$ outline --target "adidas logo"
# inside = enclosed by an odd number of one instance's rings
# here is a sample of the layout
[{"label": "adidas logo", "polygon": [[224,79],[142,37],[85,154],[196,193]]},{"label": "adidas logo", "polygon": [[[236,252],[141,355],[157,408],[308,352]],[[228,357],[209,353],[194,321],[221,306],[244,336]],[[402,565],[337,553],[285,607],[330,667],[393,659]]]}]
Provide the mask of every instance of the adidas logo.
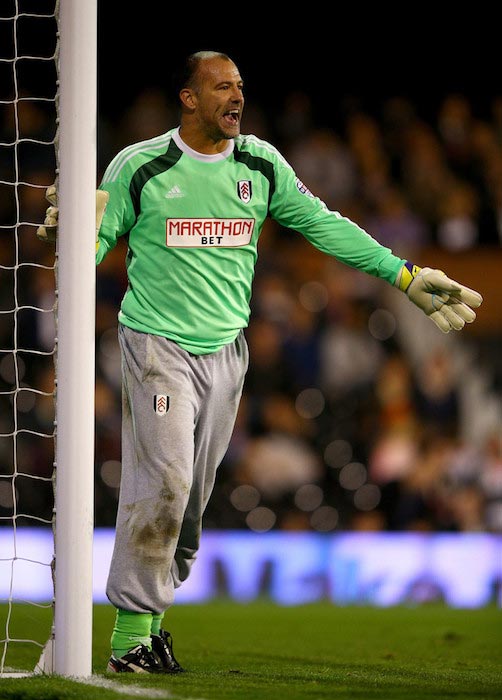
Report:
[{"label": "adidas logo", "polygon": [[165,198],[175,198],[184,197],[185,195],[182,191],[178,185],[174,185],[165,195]]}]

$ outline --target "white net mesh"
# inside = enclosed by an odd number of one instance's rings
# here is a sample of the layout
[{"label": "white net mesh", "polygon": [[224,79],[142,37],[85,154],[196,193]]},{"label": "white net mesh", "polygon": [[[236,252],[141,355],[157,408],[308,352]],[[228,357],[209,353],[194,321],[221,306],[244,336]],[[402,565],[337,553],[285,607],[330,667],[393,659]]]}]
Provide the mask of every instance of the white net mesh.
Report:
[{"label": "white net mesh", "polygon": [[[39,546],[37,535],[52,527],[54,503],[56,308],[56,253],[53,246],[44,244],[36,238],[36,228],[43,220],[46,208],[45,189],[56,180],[58,7],[57,0],[3,0],[0,4],[0,232],[2,243],[0,247],[0,676],[22,669],[33,669],[51,629],[53,600],[36,600],[32,584],[52,577],[54,552]],[[36,617],[37,623],[31,626],[30,640],[26,638],[27,623]],[[40,626],[40,607],[45,622]]]}]

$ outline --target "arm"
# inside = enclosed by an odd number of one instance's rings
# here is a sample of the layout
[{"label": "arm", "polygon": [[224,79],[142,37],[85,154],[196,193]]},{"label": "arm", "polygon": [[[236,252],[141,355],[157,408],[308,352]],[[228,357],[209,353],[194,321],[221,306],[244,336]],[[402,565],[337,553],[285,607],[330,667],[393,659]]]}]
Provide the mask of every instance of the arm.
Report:
[{"label": "arm", "polygon": [[[109,251],[115,247],[118,237],[129,231],[134,222],[135,217],[128,193],[127,183],[119,181],[111,183],[103,182],[96,192],[96,261],[98,265]],[[44,242],[55,242],[58,234],[58,225],[59,211],[57,199],[57,190],[55,185],[51,185],[46,192],[46,198],[50,204],[46,211],[46,216],[43,224],[37,228],[37,237]]]},{"label": "arm", "polygon": [[444,272],[426,267],[422,268],[406,260],[399,258],[354,223],[337,212],[332,212],[299,181],[292,169],[286,162],[276,164],[276,189],[272,198],[270,210],[273,217],[282,225],[299,231],[314,245],[322,251],[332,255],[345,264],[386,280],[398,288],[446,334],[451,330],[461,330],[465,324],[473,322],[477,318],[473,308],[479,307],[483,300],[479,293],[447,277]]},{"label": "arm", "polygon": [[[55,242],[57,238],[59,209],[57,205],[57,191],[55,185],[51,185],[46,192],[46,198],[50,205],[46,211],[46,216],[43,224],[37,228],[37,237],[44,242]],[[96,193],[96,238],[97,238],[106,207],[109,197],[108,193],[99,189]]]}]

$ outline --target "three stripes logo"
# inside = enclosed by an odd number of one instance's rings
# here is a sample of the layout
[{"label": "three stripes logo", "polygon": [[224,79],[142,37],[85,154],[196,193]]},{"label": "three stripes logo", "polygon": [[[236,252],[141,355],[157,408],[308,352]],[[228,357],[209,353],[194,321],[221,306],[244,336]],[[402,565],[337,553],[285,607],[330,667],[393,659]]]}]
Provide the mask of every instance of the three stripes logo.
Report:
[{"label": "three stripes logo", "polygon": [[178,198],[183,197],[186,195],[185,194],[178,185],[174,185],[165,195],[165,198]]},{"label": "three stripes logo", "polygon": [[251,199],[252,195],[252,180],[241,180],[237,182],[237,192],[240,199],[245,203],[249,203]]},{"label": "three stripes logo", "polygon": [[153,402],[154,412],[158,415],[165,415],[169,409],[170,399],[169,401],[169,396],[162,394],[158,394],[153,396]]}]

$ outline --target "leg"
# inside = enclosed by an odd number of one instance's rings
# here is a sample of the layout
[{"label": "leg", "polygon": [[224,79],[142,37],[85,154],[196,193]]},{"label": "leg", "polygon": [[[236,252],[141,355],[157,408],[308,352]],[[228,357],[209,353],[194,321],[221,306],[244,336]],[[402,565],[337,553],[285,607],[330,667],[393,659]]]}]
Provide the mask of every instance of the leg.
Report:
[{"label": "leg", "polygon": [[200,409],[196,418],[195,433],[194,469],[192,485],[175,556],[172,572],[174,587],[178,587],[187,578],[199,547],[202,519],[203,514],[213,489],[217,469],[223,459],[231,439],[249,360],[248,348],[242,332],[234,343],[226,346],[213,355],[201,358],[207,365],[211,383],[199,402]]},{"label": "leg", "polygon": [[[248,352],[243,334],[232,344],[208,356],[192,356],[165,339],[135,332],[121,327],[120,338],[123,361],[123,382],[124,386],[122,475],[115,544],[107,587],[108,598],[117,608],[117,624],[112,637],[112,656],[107,670],[117,671],[140,670],[146,664],[151,672],[158,672],[157,661],[163,672],[175,673],[183,670],[173,655],[171,635],[160,628],[160,616],[173,600],[175,587],[187,578],[199,545],[202,515],[213,487],[216,472],[230,441],[248,362]],[[139,631],[143,618],[151,617],[150,638]],[[155,412],[154,408],[160,395],[169,402],[167,411]],[[133,635],[126,631],[132,613]],[[132,640],[139,645],[128,652]]]},{"label": "leg", "polygon": [[[174,596],[170,572],[192,482],[194,446],[194,421],[197,408],[197,400],[190,372],[186,365],[186,354],[175,344],[165,339],[120,327],[120,340],[123,364],[124,401],[123,405],[122,474],[115,543],[106,593],[114,607],[138,613],[161,613],[171,604]],[[154,396],[168,396],[169,406],[166,413],[155,413]]]}]

